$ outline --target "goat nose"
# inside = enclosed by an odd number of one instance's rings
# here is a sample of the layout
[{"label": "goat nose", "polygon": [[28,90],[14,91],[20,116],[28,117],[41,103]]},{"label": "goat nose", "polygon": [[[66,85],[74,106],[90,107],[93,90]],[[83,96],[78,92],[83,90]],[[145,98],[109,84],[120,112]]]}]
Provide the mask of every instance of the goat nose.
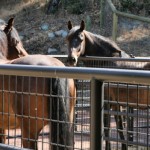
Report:
[{"label": "goat nose", "polygon": [[73,57],[71,58],[73,63],[77,62],[75,61],[77,60]]},{"label": "goat nose", "polygon": [[72,66],[76,66],[76,61],[75,57],[68,57],[67,61],[67,65]]},{"label": "goat nose", "polygon": [[71,62],[72,63],[76,62],[76,59],[73,57],[68,57],[67,62]]}]

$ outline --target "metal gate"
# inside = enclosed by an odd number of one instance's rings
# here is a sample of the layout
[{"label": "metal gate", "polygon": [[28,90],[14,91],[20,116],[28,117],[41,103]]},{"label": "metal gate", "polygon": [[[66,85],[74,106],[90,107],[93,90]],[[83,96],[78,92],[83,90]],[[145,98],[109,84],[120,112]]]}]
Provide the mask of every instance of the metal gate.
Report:
[{"label": "metal gate", "polygon": [[[11,93],[15,93],[17,92],[11,89],[11,76],[15,74],[15,77],[19,76],[23,76],[32,79],[32,77],[51,78],[72,78],[77,79],[77,90],[78,88],[77,96],[76,113],[74,114],[75,118],[74,123],[74,144],[73,149],[90,149],[94,150],[94,146],[99,149],[105,148],[105,141],[110,142],[111,148],[114,149],[121,149],[125,145],[129,149],[138,149],[141,147],[149,148],[149,124],[150,118],[149,114],[150,92],[150,88],[149,71],[139,70],[128,70],[124,69],[90,68],[51,68],[36,66],[5,66],[0,66],[0,73],[3,78],[7,75],[12,75],[8,77],[8,88],[5,90],[6,86],[3,86],[2,93],[8,92],[8,97],[11,97]],[[21,136],[20,130],[12,129],[8,125],[8,129],[6,134],[7,138],[7,144],[17,147],[21,146]],[[49,149],[49,145],[54,144],[49,141],[49,127],[45,126],[44,131],[39,135],[38,142],[39,149]],[[119,115],[123,116],[123,129],[120,129],[120,127],[116,127],[116,122],[113,116],[117,116],[117,122],[119,122]],[[104,137],[103,122],[104,117],[104,123],[106,120],[105,133],[107,133],[109,128],[109,136],[105,135]],[[31,92],[25,92],[21,91],[21,94],[33,95]],[[104,111],[103,102],[107,102],[107,108]],[[133,119],[134,125],[130,127],[130,120],[128,119]],[[129,106],[134,108],[132,113],[128,111]],[[8,119],[12,115],[10,111],[9,113],[3,114],[8,116]],[[121,105],[122,107],[123,105],[124,111],[118,111]],[[119,138],[120,133],[123,133],[124,139]],[[29,118],[31,116],[19,116],[23,118],[25,117]],[[39,93],[34,92],[35,98]],[[105,101],[100,101],[100,99],[103,99],[103,95]],[[96,61],[92,64],[96,65]],[[82,61],[80,65],[84,65]],[[104,91],[104,95],[100,91]],[[108,116],[112,116],[109,120]],[[103,111],[106,114],[103,116]],[[53,121],[50,118],[49,122]],[[59,143],[54,143],[59,146]],[[105,84],[102,83],[106,80]],[[27,140],[33,140],[28,138]],[[146,101],[141,101],[143,99]],[[16,114],[14,117],[18,116]],[[103,86],[105,87],[103,90]]]}]

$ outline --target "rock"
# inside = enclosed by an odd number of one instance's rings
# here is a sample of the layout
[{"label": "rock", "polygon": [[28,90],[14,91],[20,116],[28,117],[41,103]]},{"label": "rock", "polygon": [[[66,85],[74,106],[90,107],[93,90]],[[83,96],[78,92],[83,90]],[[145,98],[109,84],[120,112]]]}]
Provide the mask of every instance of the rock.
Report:
[{"label": "rock", "polygon": [[19,32],[19,36],[21,40],[23,40],[25,36],[24,32]]},{"label": "rock", "polygon": [[4,20],[0,19],[0,30],[4,30],[6,24]]},{"label": "rock", "polygon": [[68,32],[67,31],[63,31],[62,36],[64,39],[68,34]]},{"label": "rock", "polygon": [[6,25],[5,21],[1,19],[0,20],[0,24],[2,25]]},{"label": "rock", "polygon": [[44,23],[41,25],[41,29],[45,31],[47,31],[49,28],[49,24],[48,23]]},{"label": "rock", "polygon": [[48,48],[48,54],[54,54],[58,52],[58,50],[54,48]]},{"label": "rock", "polygon": [[49,32],[51,33],[48,33],[48,37],[51,39],[55,38],[55,34],[53,32]]},{"label": "rock", "polygon": [[24,36],[23,35],[19,35],[20,39],[23,40],[24,38]]},{"label": "rock", "polygon": [[55,34],[57,36],[59,36],[66,37],[68,33],[66,32],[68,31],[62,30],[58,30],[60,31],[56,31]]},{"label": "rock", "polygon": [[63,32],[63,30],[58,30],[60,31],[56,31],[55,34],[57,36],[61,36]]},{"label": "rock", "polygon": [[119,42],[123,42],[124,40],[124,38],[122,37],[118,37],[117,40]]}]

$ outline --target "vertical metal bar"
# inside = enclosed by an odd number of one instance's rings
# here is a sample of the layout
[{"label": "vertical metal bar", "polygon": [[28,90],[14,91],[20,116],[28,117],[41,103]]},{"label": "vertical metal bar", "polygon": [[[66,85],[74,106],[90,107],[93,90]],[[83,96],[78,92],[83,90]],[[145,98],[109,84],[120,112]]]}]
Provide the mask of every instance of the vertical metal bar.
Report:
[{"label": "vertical metal bar", "polygon": [[[41,92],[42,96],[42,107],[41,105],[42,111],[42,126],[44,129],[44,118],[45,120],[44,115],[44,99],[45,101],[44,96],[45,90],[44,92],[45,88],[45,80],[47,79],[43,78],[42,77],[43,83],[42,94]],[[44,132],[42,132],[42,150],[44,150]],[[50,147],[49,148],[50,150]]]},{"label": "vertical metal bar", "polygon": [[130,114],[128,118],[127,117],[128,121],[127,119],[128,123],[128,130],[129,128],[128,137],[128,141],[132,141],[133,143],[133,132],[134,128],[133,130],[134,126],[133,128],[134,124],[134,119],[132,116],[131,118],[131,114],[135,113],[134,112],[133,107],[129,106],[128,109],[129,114]]},{"label": "vertical metal bar", "polygon": [[[3,79],[7,78],[3,75],[2,76],[2,113],[1,111],[2,115],[2,128],[3,132],[2,130],[2,134],[4,137],[5,135],[4,129],[3,131],[4,128],[5,130],[4,118],[5,120],[4,116],[5,116],[4,110],[5,110],[4,106],[5,108],[5,102],[4,104],[5,100],[5,93],[3,92],[5,92],[4,88],[5,80]],[[4,134],[4,135],[3,135],[3,134]]]},{"label": "vertical metal bar", "polygon": [[113,26],[112,37],[114,41],[116,41],[117,33],[117,29],[118,21],[118,17],[116,13],[113,13]]},{"label": "vertical metal bar", "polygon": [[[149,109],[147,109],[147,150],[149,146]],[[147,89],[147,108],[148,108],[150,100],[150,86],[148,84]],[[146,90],[146,89],[145,88],[145,90]]]},{"label": "vertical metal bar", "polygon": [[[35,117],[35,123],[36,133],[38,133],[38,118],[39,120],[37,111],[38,109],[38,84],[39,80],[38,79],[40,78],[36,77],[35,80],[36,89],[35,92],[35,106],[36,110]],[[35,141],[36,143],[36,138],[34,139]],[[37,136],[37,135],[36,134],[36,136]]]},{"label": "vertical metal bar", "polygon": [[104,107],[104,86],[102,81],[98,80],[93,78],[91,81],[91,128],[90,126],[91,134],[91,139],[90,143],[91,145],[90,149],[93,150],[102,150],[103,148],[103,123]]},{"label": "vertical metal bar", "polygon": [[[17,127],[18,123],[17,125],[17,114],[16,113],[18,111],[17,106],[17,87],[18,83],[17,80],[17,76],[14,76],[15,84],[15,97],[14,95],[15,99],[14,104],[16,112],[13,113],[15,113],[15,127]],[[17,141],[16,139],[17,135],[17,129],[15,129],[15,139],[14,144],[16,147],[17,143],[16,145]],[[22,138],[22,137],[21,136],[21,138]]]},{"label": "vertical metal bar", "polygon": [[[10,76],[8,76],[8,137],[10,136],[10,116],[12,115],[10,111]],[[8,146],[10,143],[10,139],[8,138]]]},{"label": "vertical metal bar", "polygon": [[137,130],[138,128],[137,133],[137,148],[139,148],[139,144],[140,138],[139,140],[140,135],[139,130],[139,120],[140,122],[139,111],[140,109],[139,108],[140,94],[139,88],[139,84],[137,84]]},{"label": "vertical metal bar", "polygon": [[[82,99],[81,103],[82,107],[81,109],[82,119],[80,124],[81,126],[81,131],[85,130],[84,129],[83,125],[84,119],[84,113],[83,115],[84,111],[83,112],[84,108],[83,105],[84,107],[83,96],[84,98],[83,94],[84,96],[83,92],[83,88],[81,90],[81,95]],[[83,149],[83,132],[81,132],[81,149]],[[81,87],[85,87],[84,86],[83,79],[82,81],[81,85],[82,83]]]},{"label": "vertical metal bar", "polygon": [[[28,108],[29,108],[28,112],[29,116],[28,115],[29,118],[28,125],[30,128],[31,124],[31,115],[32,117],[31,112],[31,108],[30,104],[31,100],[31,96],[32,90],[31,89],[32,85],[31,87],[31,81],[32,79],[29,75],[28,80],[28,89],[29,87],[28,93],[29,91],[28,96],[28,106],[29,104]],[[29,129],[29,134],[31,131],[29,127]],[[30,135],[28,135],[29,137],[29,139],[31,139]]]}]

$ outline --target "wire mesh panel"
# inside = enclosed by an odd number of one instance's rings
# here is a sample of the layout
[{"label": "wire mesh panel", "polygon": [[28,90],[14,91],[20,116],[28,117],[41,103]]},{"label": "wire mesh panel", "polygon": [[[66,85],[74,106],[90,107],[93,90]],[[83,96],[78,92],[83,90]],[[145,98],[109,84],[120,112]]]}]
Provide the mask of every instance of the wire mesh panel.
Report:
[{"label": "wire mesh panel", "polygon": [[[75,99],[74,97],[71,97],[70,91],[71,81],[66,79],[60,78],[55,78],[51,79],[47,78],[27,77],[19,76],[12,76],[0,75],[0,97],[1,97],[0,101],[1,106],[0,107],[0,121],[1,129],[0,136],[1,140],[7,144],[16,146],[21,148],[21,142],[22,140],[23,147],[27,148],[36,149],[38,145],[38,149],[60,149],[65,147],[66,149],[73,148],[73,121],[72,119],[74,114],[70,112],[74,107],[72,104]],[[6,142],[5,140],[6,135]]]},{"label": "wire mesh panel", "polygon": [[111,68],[122,69],[126,69],[143,70],[149,70],[150,68],[150,61],[149,57],[145,58],[140,57],[138,58],[118,58],[100,57],[102,58],[98,57],[87,57],[89,56],[82,58],[78,59],[81,61],[78,62],[78,66],[88,67],[101,68]]},{"label": "wire mesh panel", "polygon": [[[149,104],[149,97],[150,99],[149,90],[149,86],[135,85],[126,84],[122,83],[113,84],[111,83],[107,83],[105,89],[105,94],[104,92],[105,100],[105,106],[106,104],[104,119],[104,125],[105,129],[104,131],[105,137],[104,139],[106,140],[103,148],[122,149],[138,149],[140,144],[140,146],[149,147],[148,143],[149,137],[149,127],[147,126],[149,123],[149,113],[148,115],[149,109],[148,110]],[[126,69],[145,70],[149,70],[150,68],[148,64],[149,64],[149,59],[139,58],[141,59],[131,58],[122,59],[118,58],[105,58],[88,57],[84,58],[80,58],[81,62],[78,63],[79,66],[101,68],[119,68]],[[141,123],[146,125],[142,127],[140,125]],[[148,114],[145,117],[141,114],[146,114],[144,113]],[[111,115],[110,119],[107,117]],[[122,107],[122,111],[120,110]]]},{"label": "wire mesh panel", "polygon": [[[61,78],[50,78],[18,76],[12,76],[0,75],[0,88],[1,104],[2,104],[0,113],[1,117],[1,125],[2,129],[7,129],[5,134],[7,138],[6,143],[12,145],[19,147],[21,146],[21,139],[23,142],[23,146],[34,149],[37,141],[38,145],[38,149],[50,149],[54,147],[59,149],[61,148],[65,149],[69,148],[76,149],[90,149],[91,133],[90,134],[91,124],[91,92],[93,93],[95,89],[91,89],[91,80],[87,79],[77,79],[81,75],[77,73],[76,77],[77,97],[75,112],[72,117],[71,117],[69,112],[69,117],[73,118],[74,115],[74,122],[66,118],[68,118],[65,114],[68,114],[68,108],[71,108],[70,103],[75,99],[70,99],[71,95],[67,95],[70,93],[68,88],[69,78],[68,80]],[[104,84],[104,98],[105,102],[104,119],[104,135],[103,148],[120,149],[126,148],[127,149],[138,149],[139,147],[148,148],[149,146],[149,110],[150,86],[141,84],[130,84],[123,81],[121,82],[108,82]],[[66,70],[70,70],[73,68],[66,68],[64,70],[60,70],[62,75]],[[85,70],[90,68],[80,68],[78,70]],[[58,76],[57,72],[55,67],[55,76]],[[111,77],[111,72],[109,72],[109,76]],[[0,137],[4,134],[2,131]],[[101,70],[102,71],[106,71],[109,69]],[[84,78],[83,74],[81,78]],[[90,73],[92,74],[92,69]]]},{"label": "wire mesh panel", "polygon": [[[5,144],[18,147],[26,147],[36,149],[36,141],[39,149],[51,149],[52,147],[56,147],[59,149],[63,147],[66,149],[70,148],[79,149],[90,149],[90,81],[82,80],[78,81],[77,86],[78,90],[77,95],[77,103],[75,109],[78,113],[77,114],[73,114],[76,118],[74,123],[69,120],[64,119],[63,108],[61,108],[61,96],[64,103],[65,101],[66,109],[70,107],[69,104],[70,94],[68,97],[67,88],[67,80],[65,81],[65,85],[63,85],[64,91],[63,96],[61,93],[57,93],[57,90],[62,90],[59,86],[59,81],[55,83],[56,79],[40,78],[32,77],[12,76],[8,76],[4,75],[0,76],[1,88],[0,87],[1,105],[0,116],[1,122],[1,127],[6,133],[0,133],[1,138],[2,137],[6,136]],[[65,132],[61,130],[63,127],[63,130],[70,129]],[[71,131],[71,127],[74,132],[74,134],[72,130],[72,135],[70,135]],[[61,80],[65,80],[60,78],[61,84],[64,84]],[[65,110],[69,113],[71,110]],[[22,146],[21,141],[24,141]],[[57,102],[55,107],[55,101]],[[53,87],[53,83],[55,87]]]},{"label": "wire mesh panel", "polygon": [[[108,109],[105,111],[108,116],[111,115],[110,122],[108,118],[105,125],[106,129],[107,130],[111,129],[110,130],[109,138],[105,138],[108,140],[112,139],[112,147],[116,147],[117,145],[117,149],[129,148],[133,148],[138,149],[138,146],[143,146],[148,148],[149,146],[149,120],[150,122],[149,113],[150,93],[150,89],[149,85],[130,84],[120,83],[108,83],[110,84],[106,84],[105,91],[105,101]],[[123,111],[119,110],[121,105],[123,107]],[[113,115],[114,117],[111,116]],[[122,116],[123,118],[120,117]]]},{"label": "wire mesh panel", "polygon": [[[145,147],[149,147],[148,143],[149,137],[149,126],[148,128],[149,120],[149,96],[150,98],[149,91],[149,86],[143,85],[133,85],[125,83],[106,83],[105,86],[105,90],[104,94],[105,98],[105,106],[106,104],[104,119],[105,135],[106,145],[104,141],[104,145],[103,148],[122,149],[138,149],[139,145]],[[103,68],[116,68],[142,70],[150,70],[149,63],[150,59],[142,58],[109,58],[89,57],[84,58],[80,58],[80,61],[78,62],[78,66],[88,67]],[[77,89],[78,93],[76,113],[76,123],[81,119],[82,121],[82,125],[80,135],[81,137],[83,133],[88,133],[88,131],[84,129],[86,123],[85,119],[88,121],[87,115],[84,116],[83,112],[87,112],[90,107],[90,102],[88,101],[91,90],[89,86],[91,82],[87,81],[83,81],[77,80]],[[87,99],[83,100],[83,94],[85,99],[87,93]],[[80,119],[81,110],[83,115]],[[80,95],[82,96],[81,101],[79,100]],[[82,149],[86,148],[82,144]],[[76,130],[78,133],[78,129],[76,126]],[[111,116],[109,120],[109,116]],[[87,87],[87,89],[84,88]]]},{"label": "wire mesh panel", "polygon": [[90,149],[90,81],[86,80],[78,80],[76,85],[77,89],[77,99],[75,111],[75,141],[78,140],[81,142],[77,142],[75,146],[75,149]]}]

